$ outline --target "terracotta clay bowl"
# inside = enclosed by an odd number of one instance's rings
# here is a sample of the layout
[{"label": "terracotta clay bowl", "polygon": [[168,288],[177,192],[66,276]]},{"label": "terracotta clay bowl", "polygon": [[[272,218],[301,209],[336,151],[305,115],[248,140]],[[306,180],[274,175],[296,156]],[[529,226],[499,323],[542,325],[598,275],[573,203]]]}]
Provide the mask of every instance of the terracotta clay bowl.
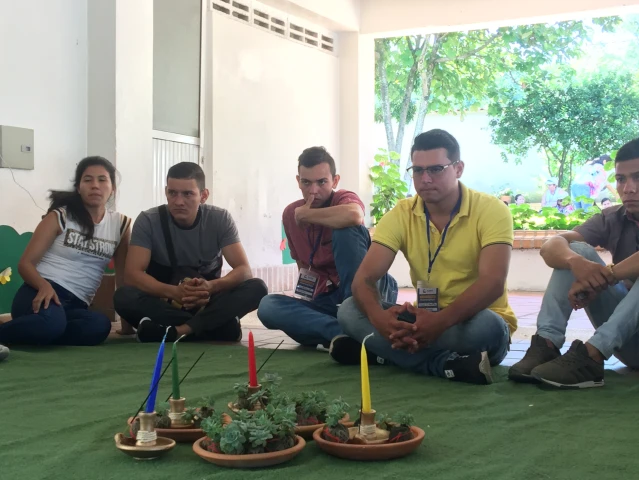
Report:
[{"label": "terracotta clay bowl", "polygon": [[119,450],[137,460],[152,460],[160,457],[175,447],[176,443],[173,439],[159,436],[157,438],[155,446],[145,447],[140,447],[133,445],[127,445],[123,443],[124,437],[121,433],[117,433],[114,438],[116,446]]},{"label": "terracotta clay bowl", "polygon": [[[313,440],[313,434],[316,430],[325,428],[325,422],[320,424],[303,426],[295,426],[295,433],[303,438],[307,441]],[[339,422],[348,427],[353,426],[353,422],[348,422],[349,418],[349,414],[345,414],[347,415]]]},{"label": "terracotta clay bowl", "polygon": [[[182,443],[191,443],[205,435],[204,431],[199,428],[183,428],[156,428],[157,435],[160,437],[164,437],[175,440],[175,442]],[[228,415],[224,414],[224,423],[226,424],[230,423],[231,419]],[[128,418],[128,424],[131,425],[133,421],[133,417]]]},{"label": "terracotta clay bowl", "polygon": [[234,455],[228,455],[211,452],[201,447],[200,443],[208,437],[203,437],[197,440],[193,445],[193,451],[204,460],[219,466],[233,468],[256,468],[272,466],[286,462],[292,459],[298,455],[306,445],[305,440],[301,437],[296,435],[296,444],[291,448],[282,451],[258,454]]},{"label": "terracotta clay bowl", "polygon": [[371,445],[353,444],[341,444],[325,440],[321,436],[321,430],[314,431],[313,437],[318,447],[330,455],[345,459],[363,461],[389,460],[402,457],[411,453],[420,446],[425,436],[425,432],[420,428],[412,426],[411,430],[415,438],[404,442]]}]

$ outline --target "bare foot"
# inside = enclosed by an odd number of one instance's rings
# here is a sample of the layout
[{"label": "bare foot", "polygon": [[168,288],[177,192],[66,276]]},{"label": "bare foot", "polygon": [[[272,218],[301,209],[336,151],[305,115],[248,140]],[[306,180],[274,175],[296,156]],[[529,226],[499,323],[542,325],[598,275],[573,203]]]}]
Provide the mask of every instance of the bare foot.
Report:
[{"label": "bare foot", "polygon": [[122,335],[134,335],[135,331],[133,327],[127,322],[126,321],[121,319],[121,328],[117,330],[116,331],[117,334]]},{"label": "bare foot", "polygon": [[10,314],[0,314],[0,324],[3,324],[8,322],[12,320],[12,318]]}]

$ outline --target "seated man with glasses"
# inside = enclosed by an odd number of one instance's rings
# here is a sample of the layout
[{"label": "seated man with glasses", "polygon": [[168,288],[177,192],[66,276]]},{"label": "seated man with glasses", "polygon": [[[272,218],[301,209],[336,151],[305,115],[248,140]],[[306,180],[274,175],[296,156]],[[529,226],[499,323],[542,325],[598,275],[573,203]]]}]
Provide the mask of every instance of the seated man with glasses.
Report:
[{"label": "seated man with glasses", "polygon": [[[349,338],[343,337],[341,351],[355,351],[349,358],[335,359],[344,363],[358,363],[357,343],[372,333],[365,346],[375,356],[383,358],[385,362],[423,374],[476,384],[492,383],[491,365],[498,365],[506,356],[517,321],[508,303],[506,282],[513,240],[512,218],[508,207],[495,197],[469,189],[459,181],[464,169],[458,141],[444,130],[432,130],[416,136],[411,152],[413,180],[417,196],[400,201],[377,225],[372,246],[363,260],[352,284],[353,296],[343,303],[338,312],[339,323]],[[381,300],[376,286],[377,282],[389,269],[398,251],[402,251],[410,266],[411,279],[417,290],[417,304],[392,305]]]},{"label": "seated man with glasses", "polygon": [[[334,159],[323,147],[312,147],[303,151],[298,160],[298,170],[297,181],[303,197],[286,207],[283,214],[283,224],[292,258],[296,261],[300,271],[295,293],[297,298],[284,295],[269,295],[261,300],[258,310],[258,317],[268,329],[279,329],[301,344],[307,346],[328,348],[332,339],[342,333],[336,317],[338,305],[351,295],[351,282],[371,243],[368,231],[363,225],[364,205],[356,193],[345,190],[336,190],[341,176],[337,175]],[[385,275],[380,282],[380,288],[388,300],[394,302],[397,297],[397,284],[390,275]]]}]

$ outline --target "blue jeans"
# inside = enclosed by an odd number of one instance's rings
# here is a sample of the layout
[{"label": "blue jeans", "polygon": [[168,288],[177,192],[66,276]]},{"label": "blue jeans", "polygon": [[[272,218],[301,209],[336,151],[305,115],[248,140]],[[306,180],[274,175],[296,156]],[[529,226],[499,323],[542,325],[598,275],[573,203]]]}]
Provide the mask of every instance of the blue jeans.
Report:
[{"label": "blue jeans", "polygon": [[589,205],[582,202],[576,200],[576,198],[580,196],[584,196],[590,198],[590,186],[585,184],[572,184],[571,187],[571,195],[573,204],[576,209],[581,208],[585,208]]},{"label": "blue jeans", "polygon": [[88,310],[88,305],[63,287],[51,282],[61,304],[60,306],[51,301],[48,308],[41,307],[38,313],[33,313],[32,303],[38,291],[25,283],[18,289],[12,303],[12,320],[0,326],[0,343],[11,344],[36,345],[60,345],[91,346],[103,343],[111,331],[111,322],[104,314]]},{"label": "blue jeans", "polygon": [[[618,359],[631,368],[639,368],[639,282],[635,282],[630,291],[621,283],[602,291],[585,310],[596,331],[588,342],[600,351],[603,356],[608,358],[614,354]],[[576,279],[570,270],[555,269],[545,292],[537,322],[537,334],[549,340],[560,349],[564,345],[567,325],[572,309],[568,299],[568,292]],[[603,261],[592,246],[581,242],[570,243],[570,249],[589,260],[604,265]]]},{"label": "blue jeans", "polygon": [[[317,295],[311,302],[284,295],[268,295],[261,300],[258,310],[258,317],[267,328],[281,330],[300,344],[309,346],[328,345],[335,336],[343,333],[337,320],[338,305],[351,296],[351,285],[356,272],[371,244],[370,236],[367,229],[361,226],[333,230],[332,237],[333,254],[340,281],[339,287],[333,291]],[[393,277],[387,274],[377,283],[382,299],[393,303],[397,300],[398,289],[397,284]]]},{"label": "blue jeans", "polygon": [[[446,378],[444,368],[446,362],[459,356],[483,351],[487,352],[491,365],[498,365],[506,357],[510,343],[510,335],[508,326],[501,316],[488,309],[481,311],[468,321],[456,325],[446,330],[436,342],[414,353],[399,349],[393,349],[390,342],[379,333],[364,314],[360,311],[352,297],[343,303],[339,309],[338,320],[345,333],[361,343],[366,336],[372,333],[375,335],[366,341],[366,348],[389,363],[418,373]],[[398,319],[414,324],[415,316],[405,312]],[[382,302],[382,308],[390,308],[394,304]]]}]

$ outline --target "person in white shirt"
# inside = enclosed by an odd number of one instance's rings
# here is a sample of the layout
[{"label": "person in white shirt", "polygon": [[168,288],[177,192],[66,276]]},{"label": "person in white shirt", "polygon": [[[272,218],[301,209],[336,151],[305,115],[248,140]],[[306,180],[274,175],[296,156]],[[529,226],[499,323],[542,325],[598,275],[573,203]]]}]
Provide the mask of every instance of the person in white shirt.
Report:
[{"label": "person in white shirt", "polygon": [[90,346],[103,343],[111,331],[111,323],[107,316],[88,309],[100,284],[106,267],[112,258],[115,262],[116,282],[121,284],[130,235],[130,218],[107,209],[108,202],[115,193],[116,170],[109,161],[101,157],[88,157],[79,162],[75,174],[74,189],[70,191],[51,191],[49,210],[35,230],[19,262],[18,270],[25,283],[17,291],[12,303],[12,319],[0,326],[0,343],[13,344],[48,345],[52,344]]},{"label": "person in white shirt", "polygon": [[542,208],[546,207],[550,207],[557,208],[557,201],[562,199],[569,195],[568,193],[557,185],[557,178],[551,177],[546,181],[547,189],[545,193],[543,194],[541,204]]}]

